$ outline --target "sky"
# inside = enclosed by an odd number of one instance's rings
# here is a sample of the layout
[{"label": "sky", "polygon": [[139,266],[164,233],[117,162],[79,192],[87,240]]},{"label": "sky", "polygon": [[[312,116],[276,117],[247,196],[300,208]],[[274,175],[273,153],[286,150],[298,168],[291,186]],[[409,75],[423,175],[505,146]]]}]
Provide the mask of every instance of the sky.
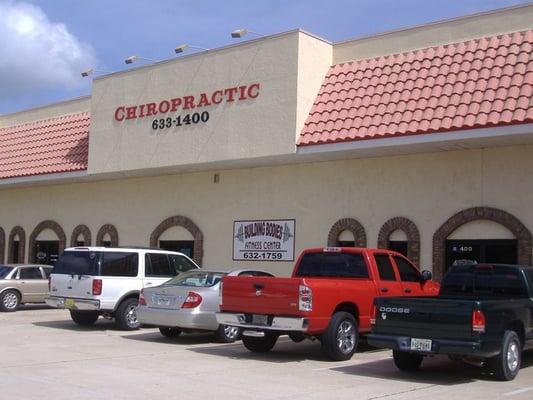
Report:
[{"label": "sky", "polygon": [[125,58],[134,54],[159,61],[175,57],[173,49],[183,43],[212,49],[237,42],[229,36],[234,29],[244,28],[267,35],[300,28],[334,42],[470,14],[527,3],[522,0],[269,0],[30,0],[22,1],[0,0],[0,115],[91,94],[91,79],[79,76],[82,71],[92,68],[108,72],[124,70],[132,67],[124,63]]}]

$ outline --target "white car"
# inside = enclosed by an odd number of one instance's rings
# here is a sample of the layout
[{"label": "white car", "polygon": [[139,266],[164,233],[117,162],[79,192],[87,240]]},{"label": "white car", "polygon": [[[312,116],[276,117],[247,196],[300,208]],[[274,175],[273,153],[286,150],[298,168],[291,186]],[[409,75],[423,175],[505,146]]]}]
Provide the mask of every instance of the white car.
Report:
[{"label": "white car", "polygon": [[50,295],[45,300],[47,304],[53,307],[68,309],[74,322],[80,325],[93,325],[101,314],[107,318],[114,318],[117,325],[124,330],[137,329],[140,325],[137,319],[136,311],[140,292],[143,288],[160,285],[175,276],[186,271],[200,268],[192,260],[182,253],[167,251],[159,249],[130,248],[80,247],[66,249],[57,261],[50,277]]}]

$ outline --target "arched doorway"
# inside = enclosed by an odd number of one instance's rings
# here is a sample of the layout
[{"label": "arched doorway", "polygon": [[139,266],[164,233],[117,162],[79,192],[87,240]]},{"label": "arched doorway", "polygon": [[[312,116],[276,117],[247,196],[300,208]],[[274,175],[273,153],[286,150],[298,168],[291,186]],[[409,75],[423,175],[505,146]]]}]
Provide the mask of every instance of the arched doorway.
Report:
[{"label": "arched doorway", "polygon": [[20,226],[15,226],[11,231],[9,236],[8,245],[8,263],[25,263],[25,239],[26,237],[24,229]]},{"label": "arched doorway", "polygon": [[77,225],[74,229],[71,235],[70,246],[74,247],[77,246],[91,246],[91,233],[89,229],[86,225]]},{"label": "arched doorway", "polygon": [[29,262],[33,263],[53,265],[66,246],[66,236],[64,231],[58,223],[54,221],[47,220],[38,224],[31,233],[29,240]]},{"label": "arched doorway", "polygon": [[382,226],[378,235],[378,247],[381,248],[393,250],[405,255],[416,265],[419,265],[420,259],[420,235],[417,227],[412,221],[404,217],[396,217],[390,219]]},{"label": "arched doorway", "polygon": [[351,244],[347,247],[366,247],[367,240],[365,231],[362,225],[356,220],[352,218],[343,218],[334,223],[329,232],[327,242],[327,246],[334,247],[338,246],[341,247],[346,244]]},{"label": "arched doorway", "polygon": [[189,218],[182,216],[174,216],[166,219],[159,224],[150,235],[150,247],[159,247],[167,250],[183,252],[195,261],[198,265],[202,266],[203,250],[203,234],[197,225]]},{"label": "arched doorway", "polygon": [[530,232],[515,216],[502,210],[486,207],[474,207],[460,212],[448,219],[435,233],[433,237],[433,271],[436,278],[441,279],[447,269],[455,260],[462,259],[474,260],[479,262],[531,264],[532,254],[532,236]]},{"label": "arched doorway", "polygon": [[111,247],[117,247],[119,244],[119,237],[118,232],[115,226],[111,224],[105,224],[97,231],[96,242],[96,246]]},{"label": "arched doorway", "polygon": [[0,263],[4,263],[5,251],[5,233],[3,229],[3,228],[0,227]]}]

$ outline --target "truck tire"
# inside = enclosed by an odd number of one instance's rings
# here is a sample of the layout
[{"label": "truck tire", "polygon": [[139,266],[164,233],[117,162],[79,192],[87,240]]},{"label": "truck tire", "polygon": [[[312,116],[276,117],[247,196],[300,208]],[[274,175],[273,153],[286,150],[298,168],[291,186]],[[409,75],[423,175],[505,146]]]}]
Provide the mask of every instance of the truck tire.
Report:
[{"label": "truck tire", "polygon": [[332,317],[328,326],[321,339],[322,345],[322,349],[329,358],[335,361],[340,361],[349,360],[357,349],[359,337],[358,332],[358,325],[353,315],[346,312],[336,312]]},{"label": "truck tire", "polygon": [[99,317],[99,313],[95,311],[84,311],[70,310],[70,313],[72,321],[81,326],[88,326],[92,325],[96,322]]},{"label": "truck tire", "polygon": [[503,336],[500,354],[490,359],[488,364],[490,369],[494,374],[495,378],[502,381],[509,381],[514,379],[517,375],[520,369],[521,361],[521,355],[522,349],[521,342],[516,332],[509,330],[505,331]]},{"label": "truck tire", "polygon": [[257,337],[243,336],[242,341],[244,345],[249,351],[257,353],[264,353],[269,351],[273,348],[277,341],[279,335],[269,332],[265,332],[265,337]]},{"label": "truck tire", "polygon": [[419,369],[421,364],[423,360],[423,356],[422,355],[405,352],[393,350],[393,359],[395,364],[397,368],[403,371],[415,371]]},{"label": "truck tire", "polygon": [[19,308],[20,304],[21,296],[17,291],[13,290],[6,290],[0,294],[0,311],[7,312],[14,312]]},{"label": "truck tire", "polygon": [[140,324],[137,318],[136,310],[138,305],[138,298],[127,298],[120,304],[115,314],[115,321],[118,327],[123,330],[135,330],[139,328]]},{"label": "truck tire", "polygon": [[161,327],[160,326],[159,330],[162,335],[168,338],[175,338],[179,336],[182,332],[181,330],[177,328]]},{"label": "truck tire", "polygon": [[234,342],[240,338],[241,330],[240,328],[232,326],[220,324],[218,328],[215,332],[215,340],[220,343],[230,343]]}]

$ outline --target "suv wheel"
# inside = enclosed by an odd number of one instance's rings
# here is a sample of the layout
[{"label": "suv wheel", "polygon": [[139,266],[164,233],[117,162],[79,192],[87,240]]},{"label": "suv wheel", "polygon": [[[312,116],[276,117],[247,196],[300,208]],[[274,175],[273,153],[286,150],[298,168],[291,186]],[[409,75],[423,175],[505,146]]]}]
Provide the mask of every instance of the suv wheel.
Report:
[{"label": "suv wheel", "polygon": [[423,360],[423,356],[422,355],[405,352],[393,350],[393,359],[395,364],[398,369],[405,371],[415,371],[419,369],[421,364]]},{"label": "suv wheel", "polygon": [[168,338],[175,338],[179,336],[182,332],[181,330],[177,328],[161,327],[160,326],[159,330],[162,335]]},{"label": "suv wheel", "polygon": [[269,332],[265,332],[265,337],[259,337],[243,336],[242,341],[245,347],[252,352],[260,353],[264,353],[270,351],[275,345],[279,335]]},{"label": "suv wheel", "polygon": [[521,363],[521,356],[522,348],[520,340],[515,331],[506,330],[503,336],[502,344],[500,354],[494,357],[489,360],[489,366],[497,380],[508,381],[513,380],[517,375],[519,371]]},{"label": "suv wheel", "polygon": [[230,343],[234,342],[239,339],[241,331],[240,328],[232,326],[220,324],[218,328],[215,332],[215,338],[217,342],[224,343]]},{"label": "suv wheel", "polygon": [[122,302],[115,313],[115,317],[116,323],[120,329],[127,330],[134,330],[139,328],[140,324],[137,318],[137,314],[138,298],[128,298]]},{"label": "suv wheel", "polygon": [[338,312],[333,315],[329,324],[326,330],[322,336],[322,348],[326,355],[332,360],[339,361],[349,360],[357,348],[359,338],[358,331],[358,325],[353,315],[346,312]]},{"label": "suv wheel", "polygon": [[82,311],[70,310],[71,319],[77,324],[81,326],[88,326],[92,325],[96,322],[99,317],[99,313],[94,311]]},{"label": "suv wheel", "polygon": [[0,296],[0,310],[4,312],[14,312],[19,308],[20,304],[20,294],[13,290],[5,290]]}]

